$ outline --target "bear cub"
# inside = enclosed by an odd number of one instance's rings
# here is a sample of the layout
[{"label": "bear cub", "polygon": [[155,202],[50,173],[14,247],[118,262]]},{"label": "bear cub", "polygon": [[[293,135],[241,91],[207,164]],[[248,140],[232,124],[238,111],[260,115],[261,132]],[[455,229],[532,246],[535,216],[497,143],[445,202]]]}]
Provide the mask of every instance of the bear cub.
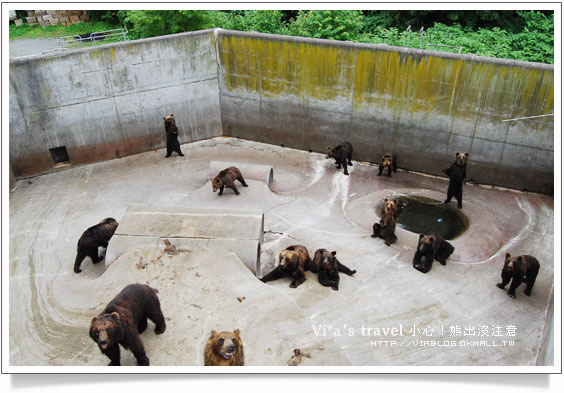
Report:
[{"label": "bear cub", "polygon": [[89,334],[92,339],[97,343],[102,353],[106,355],[111,361],[108,366],[120,366],[120,344],[126,349],[130,349],[133,353],[139,366],[149,366],[149,359],[146,355],[144,347],[139,335],[147,329],[147,318],[155,323],[155,334],[162,334],[166,329],[166,325],[156,290],[144,284],[130,284],[123,289],[106,307],[98,316],[92,319]]},{"label": "bear cub", "polygon": [[413,259],[413,267],[421,272],[426,273],[430,270],[434,259],[437,259],[443,266],[446,265],[446,259],[454,252],[454,247],[440,236],[439,234],[434,233],[429,235],[420,234],[417,249]]},{"label": "bear cub", "polygon": [[310,256],[306,247],[301,245],[292,245],[281,251],[279,258],[279,263],[277,267],[269,273],[262,277],[260,281],[266,282],[275,280],[285,276],[290,276],[294,279],[289,286],[294,289],[306,280],[305,272],[308,268],[311,262]]},{"label": "bear cub", "polygon": [[540,263],[535,257],[528,255],[523,255],[516,257],[512,257],[510,253],[506,253],[505,260],[501,275],[502,279],[502,283],[497,283],[496,286],[502,289],[512,280],[511,284],[507,293],[510,297],[515,298],[515,291],[519,285],[524,281],[527,285],[524,293],[530,297],[532,289],[540,268]]},{"label": "bear cub", "polygon": [[345,175],[349,175],[348,171],[347,166],[353,166],[352,161],[351,163],[353,150],[351,143],[345,141],[341,144],[333,148],[329,147],[327,152],[326,159],[335,159],[336,169],[340,169],[342,165]]},{"label": "bear cub", "polygon": [[244,366],[244,350],[240,334],[240,330],[237,329],[232,332],[223,331],[219,333],[214,330],[213,329],[204,349],[204,366]]},{"label": "bear cub", "polygon": [[104,256],[98,256],[98,247],[106,248],[118,225],[118,222],[113,218],[109,217],[104,219],[98,224],[87,229],[81,236],[77,245],[77,255],[74,266],[74,272],[78,273],[82,272],[80,266],[85,257],[90,257],[93,263],[96,264],[103,260]]},{"label": "bear cub", "polygon": [[384,170],[387,170],[388,174],[388,177],[392,177],[392,170],[397,173],[397,157],[395,153],[391,152],[387,152],[381,159],[379,166],[379,169],[378,176],[381,176]]},{"label": "bear cub", "polygon": [[167,155],[164,157],[167,158],[171,156],[172,152],[177,152],[180,157],[185,155],[181,152],[180,145],[178,139],[178,130],[175,124],[175,120],[172,114],[163,118],[165,127],[166,138],[167,138],[166,144],[167,150]]},{"label": "bear cub", "polygon": [[395,230],[399,217],[405,206],[403,203],[398,205],[397,201],[385,199],[384,202],[384,214],[379,223],[375,223],[373,226],[373,235],[370,237],[377,238],[382,238],[388,247],[398,239],[395,234]]},{"label": "bear cub", "polygon": [[335,257],[336,251],[329,252],[327,249],[319,249],[314,252],[314,257],[309,266],[309,270],[318,274],[318,280],[321,285],[330,287],[334,290],[338,290],[339,280],[339,272],[342,272],[348,275],[354,275],[357,270],[352,270],[340,263],[340,261]]},{"label": "bear cub", "polygon": [[468,157],[468,153],[461,154],[457,152],[455,162],[448,168],[442,171],[449,177],[449,183],[447,193],[447,198],[443,203],[450,203],[452,197],[456,197],[458,204],[457,206],[460,210],[462,207],[462,189],[464,181],[466,177],[466,170]]},{"label": "bear cub", "polygon": [[237,180],[245,187],[248,187],[239,169],[235,167],[230,167],[226,169],[221,171],[215,178],[211,179],[213,193],[219,189],[219,194],[217,195],[222,195],[225,187],[231,188],[235,193],[235,195],[240,195],[239,191],[235,185],[234,181]]}]

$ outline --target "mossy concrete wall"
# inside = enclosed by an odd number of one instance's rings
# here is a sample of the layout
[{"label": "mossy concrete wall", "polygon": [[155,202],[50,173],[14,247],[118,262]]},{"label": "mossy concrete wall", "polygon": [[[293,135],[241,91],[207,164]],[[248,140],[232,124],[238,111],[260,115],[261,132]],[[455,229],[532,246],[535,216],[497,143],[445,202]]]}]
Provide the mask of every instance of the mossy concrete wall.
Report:
[{"label": "mossy concrete wall", "polygon": [[49,55],[20,58],[10,62],[10,162],[16,178],[51,171],[54,167],[49,148],[66,146],[71,165],[100,161],[166,147],[163,117],[174,113],[179,131],[180,144],[222,135],[219,101],[217,63],[213,30],[199,32],[167,36],[163,38],[139,40]]},{"label": "mossy concrete wall", "polygon": [[399,167],[437,175],[453,162],[456,152],[468,152],[470,158],[468,176],[477,182],[549,193],[553,192],[554,140],[554,122],[552,116],[507,122],[501,120],[554,113],[553,66],[540,64],[393,47],[228,31],[220,31],[218,37],[222,123],[225,135],[320,152],[345,140],[353,143],[354,159],[377,162],[386,151],[397,152]]},{"label": "mossy concrete wall", "polygon": [[320,152],[345,140],[352,141],[355,159],[376,162],[387,151],[396,151],[401,168],[439,175],[453,161],[456,152],[468,152],[470,156],[468,176],[477,182],[546,193],[553,192],[554,160],[554,121],[552,116],[505,122],[501,120],[554,113],[554,68],[549,65],[393,47],[222,30],[216,29],[108,45],[53,55],[26,58],[10,61],[10,162],[16,177],[54,170],[48,148],[66,145],[72,165],[130,155],[165,146],[163,116],[173,113],[177,120],[181,143],[223,135]]}]

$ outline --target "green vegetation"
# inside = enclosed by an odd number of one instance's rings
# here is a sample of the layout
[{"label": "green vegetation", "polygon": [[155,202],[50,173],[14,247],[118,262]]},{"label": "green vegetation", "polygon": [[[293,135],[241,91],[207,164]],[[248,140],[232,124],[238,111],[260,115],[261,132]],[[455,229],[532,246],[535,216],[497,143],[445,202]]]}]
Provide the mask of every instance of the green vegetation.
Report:
[{"label": "green vegetation", "polygon": [[[10,26],[10,39],[25,37],[47,37],[80,34],[127,26],[129,39],[143,38],[216,27],[233,30],[248,31],[370,43],[384,43],[395,46],[407,46],[409,33],[405,29],[410,25],[412,30],[408,45],[413,48],[426,48],[436,50],[459,51],[435,45],[462,46],[462,53],[471,53],[484,56],[548,63],[554,63],[554,13],[550,11],[466,11],[462,10],[444,11],[369,11],[341,10],[289,11],[267,10],[228,11],[183,10],[179,11],[159,10],[124,10],[120,11],[88,11],[93,22],[89,24],[79,24],[66,27],[54,26],[32,28],[25,24],[20,27]],[[419,32],[422,25],[425,29],[421,40]]]}]

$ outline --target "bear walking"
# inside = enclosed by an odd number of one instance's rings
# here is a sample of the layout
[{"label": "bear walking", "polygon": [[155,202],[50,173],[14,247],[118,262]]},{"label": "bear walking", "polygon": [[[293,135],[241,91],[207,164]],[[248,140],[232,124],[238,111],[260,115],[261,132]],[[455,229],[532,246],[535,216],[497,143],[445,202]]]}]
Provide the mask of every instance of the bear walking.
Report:
[{"label": "bear walking", "polygon": [[167,155],[164,157],[167,158],[171,156],[172,152],[177,152],[180,157],[185,155],[181,152],[180,145],[178,139],[178,130],[175,124],[175,120],[172,114],[163,118],[165,127],[165,131],[167,140],[166,142],[167,150]]},{"label": "bear walking", "polygon": [[462,207],[462,189],[464,181],[466,177],[466,169],[467,165],[468,153],[461,154],[457,152],[455,162],[448,168],[442,171],[449,177],[449,183],[447,193],[447,198],[443,203],[450,203],[452,197],[456,197],[458,204],[457,206],[460,210]]},{"label": "bear walking", "polygon": [[305,271],[309,267],[311,260],[307,248],[300,245],[292,245],[281,251],[279,258],[279,263],[274,270],[264,276],[260,281],[266,282],[278,279],[290,275],[293,279],[290,285],[291,288],[295,288],[301,284],[306,280]]},{"label": "bear walking", "polygon": [[392,170],[397,173],[397,157],[395,153],[391,152],[387,152],[382,158],[379,165],[379,169],[378,176],[381,176],[384,170],[387,170],[388,174],[388,177],[392,177]]},{"label": "bear walking", "polygon": [[225,187],[231,188],[235,193],[235,195],[240,195],[239,191],[235,185],[234,181],[237,180],[245,187],[248,187],[248,185],[245,181],[240,170],[235,167],[230,167],[226,169],[221,171],[215,178],[211,179],[213,193],[219,189],[219,194],[217,195],[222,195]]},{"label": "bear walking", "polygon": [[327,249],[317,249],[314,254],[314,258],[308,266],[311,271],[318,274],[318,280],[321,285],[325,286],[329,286],[334,290],[338,290],[339,280],[339,272],[342,272],[348,275],[352,275],[356,273],[356,270],[352,270],[340,263],[336,257],[336,251],[329,252]]},{"label": "bear walking", "polygon": [[437,259],[443,266],[446,265],[446,260],[454,251],[454,247],[440,236],[439,234],[434,233],[427,236],[423,234],[420,235],[416,252],[413,259],[413,267],[421,272],[426,273],[430,270],[434,259]]},{"label": "bear walking", "polygon": [[335,158],[336,169],[340,169],[342,165],[345,175],[349,175],[347,167],[349,166],[353,166],[352,161],[351,163],[353,149],[351,144],[345,141],[341,144],[333,148],[328,147],[328,151],[326,157],[328,159]]},{"label": "bear walking", "polygon": [[244,366],[244,350],[239,329],[236,329],[232,332],[223,331],[219,333],[214,330],[213,329],[204,349],[204,366]]},{"label": "bear walking", "polygon": [[534,284],[540,268],[540,263],[535,257],[528,255],[523,255],[516,257],[512,257],[510,253],[506,253],[505,260],[501,275],[502,279],[502,283],[497,283],[496,286],[502,289],[512,280],[511,284],[507,293],[510,297],[515,298],[515,291],[519,285],[524,281],[527,285],[524,293],[528,296],[530,296]]},{"label": "bear walking", "polygon": [[81,271],[80,266],[85,257],[90,257],[93,263],[96,264],[103,260],[104,256],[98,256],[98,247],[102,247],[106,248],[118,225],[118,222],[114,219],[110,217],[103,220],[98,224],[87,229],[81,236],[78,242],[77,249],[77,255],[74,266],[74,273],[80,273]]},{"label": "bear walking", "polygon": [[147,318],[155,323],[155,334],[162,334],[166,329],[166,325],[156,290],[144,284],[130,284],[123,289],[106,307],[98,316],[92,319],[89,334],[92,339],[97,343],[102,353],[110,358],[110,366],[120,366],[120,344],[126,349],[130,349],[133,353],[139,366],[149,366],[149,359],[146,355],[144,347],[139,335],[147,329]]}]

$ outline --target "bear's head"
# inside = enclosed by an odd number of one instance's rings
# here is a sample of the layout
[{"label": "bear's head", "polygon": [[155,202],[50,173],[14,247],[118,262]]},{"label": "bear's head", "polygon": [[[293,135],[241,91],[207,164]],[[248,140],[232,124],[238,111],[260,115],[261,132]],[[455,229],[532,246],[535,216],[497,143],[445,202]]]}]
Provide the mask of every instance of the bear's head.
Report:
[{"label": "bear's head", "polygon": [[385,199],[384,202],[384,211],[385,215],[394,214],[397,210],[397,201],[395,200],[391,200]]},{"label": "bear's head", "polygon": [[392,164],[392,157],[390,154],[386,154],[382,157],[381,161],[381,165],[386,168],[390,167]]},{"label": "bear's head", "polygon": [[223,186],[223,182],[221,178],[218,176],[212,179],[211,178],[212,188],[213,192],[215,192]]},{"label": "bear's head", "polygon": [[317,264],[319,269],[328,270],[332,271],[337,269],[336,260],[336,251],[329,252],[328,250],[324,249],[320,249],[316,251],[314,258],[316,259],[315,263]]},{"label": "bear's head", "polygon": [[455,162],[457,166],[461,167],[465,167],[467,163],[468,153],[464,153],[464,154],[456,152],[456,160]]},{"label": "bear's head", "polygon": [[114,313],[101,315],[92,319],[89,333],[91,338],[96,342],[101,350],[104,351],[108,348],[116,345],[123,339],[124,331],[123,327],[120,321],[120,315],[116,312],[112,312]]},{"label": "bear's head", "polygon": [[279,259],[279,265],[284,269],[289,269],[293,267],[298,261],[299,256],[299,252],[298,251],[285,249],[280,252]]},{"label": "bear's head", "polygon": [[506,253],[505,257],[505,261],[503,270],[504,270],[509,273],[512,273],[523,267],[523,261],[521,256],[516,257],[512,257],[510,253]]},{"label": "bear's head", "polygon": [[167,116],[163,118],[164,122],[166,128],[168,128],[175,125],[175,120],[173,115],[172,114],[169,116]]},{"label": "bear's head", "polygon": [[342,146],[340,145],[338,146],[333,148],[329,147],[328,148],[326,156],[326,159],[334,158],[334,159],[338,158],[340,150],[342,149]]},{"label": "bear's head", "polygon": [[419,252],[424,252],[428,250],[430,248],[435,247],[438,240],[435,235],[428,235],[420,234],[419,238],[418,249]]},{"label": "bear's head", "polygon": [[242,358],[243,352],[243,345],[240,336],[240,329],[236,329],[232,332],[225,331],[219,332],[212,330],[208,342],[213,353],[217,356],[226,360],[229,360],[233,358]]},{"label": "bear's head", "polygon": [[99,223],[103,225],[104,225],[105,229],[109,231],[113,234],[117,228],[117,227],[119,223],[113,218],[109,217],[110,218],[106,218]]}]

